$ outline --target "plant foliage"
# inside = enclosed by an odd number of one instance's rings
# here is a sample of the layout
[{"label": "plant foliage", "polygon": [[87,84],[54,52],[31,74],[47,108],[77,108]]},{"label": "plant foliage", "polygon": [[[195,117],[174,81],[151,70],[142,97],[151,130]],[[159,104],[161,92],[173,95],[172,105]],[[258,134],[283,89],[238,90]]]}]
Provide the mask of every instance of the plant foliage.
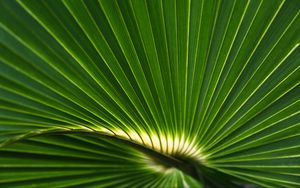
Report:
[{"label": "plant foliage", "polygon": [[0,187],[199,187],[240,187],[250,184],[262,187],[300,187],[300,50],[299,46],[300,20],[300,0],[104,0],[0,0]]}]

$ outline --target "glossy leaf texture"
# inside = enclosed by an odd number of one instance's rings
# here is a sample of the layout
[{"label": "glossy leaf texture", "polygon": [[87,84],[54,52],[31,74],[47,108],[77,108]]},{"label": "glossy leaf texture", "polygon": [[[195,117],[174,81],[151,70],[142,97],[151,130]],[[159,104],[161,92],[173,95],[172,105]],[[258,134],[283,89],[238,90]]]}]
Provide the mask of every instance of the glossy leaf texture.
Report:
[{"label": "glossy leaf texture", "polygon": [[[262,187],[300,187],[300,34],[300,0],[115,0],[0,0],[0,187],[184,187],[242,187],[248,185]],[[184,165],[174,166],[166,160],[174,160]],[[157,161],[160,157],[166,158],[165,162]]]}]

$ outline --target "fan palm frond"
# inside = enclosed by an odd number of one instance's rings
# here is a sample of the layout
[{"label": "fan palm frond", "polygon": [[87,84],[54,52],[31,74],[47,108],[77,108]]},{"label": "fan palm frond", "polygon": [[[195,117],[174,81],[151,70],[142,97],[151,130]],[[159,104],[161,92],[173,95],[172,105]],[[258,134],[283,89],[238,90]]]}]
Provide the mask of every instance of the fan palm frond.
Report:
[{"label": "fan palm frond", "polygon": [[270,1],[248,0],[119,0],[115,1],[109,0],[1,0],[0,5],[0,187],[213,187],[242,187],[246,186],[271,187],[300,187],[300,51],[299,44],[300,22],[300,0],[274,0]]}]

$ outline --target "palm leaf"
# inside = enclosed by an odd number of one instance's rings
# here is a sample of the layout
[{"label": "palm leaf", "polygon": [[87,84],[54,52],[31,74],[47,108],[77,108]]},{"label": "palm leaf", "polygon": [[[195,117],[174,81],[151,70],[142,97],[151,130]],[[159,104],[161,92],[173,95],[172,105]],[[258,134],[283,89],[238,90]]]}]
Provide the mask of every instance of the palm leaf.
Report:
[{"label": "palm leaf", "polygon": [[204,0],[153,0],[98,0],[55,0],[51,1],[25,0],[1,0],[0,5],[0,187],[203,187],[242,187],[248,185],[262,187],[296,187],[300,185],[300,50],[299,46],[300,20],[300,2],[296,0],[253,1],[247,0],[238,1]]}]

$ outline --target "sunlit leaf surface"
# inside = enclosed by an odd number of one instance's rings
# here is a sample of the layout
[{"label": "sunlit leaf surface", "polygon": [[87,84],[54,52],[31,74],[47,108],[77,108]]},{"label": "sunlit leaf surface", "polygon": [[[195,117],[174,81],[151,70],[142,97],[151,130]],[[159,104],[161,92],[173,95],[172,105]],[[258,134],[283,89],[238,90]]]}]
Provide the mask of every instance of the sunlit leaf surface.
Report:
[{"label": "sunlit leaf surface", "polygon": [[300,182],[300,16],[300,0],[117,0],[0,0],[0,187],[192,187],[300,187]]}]

